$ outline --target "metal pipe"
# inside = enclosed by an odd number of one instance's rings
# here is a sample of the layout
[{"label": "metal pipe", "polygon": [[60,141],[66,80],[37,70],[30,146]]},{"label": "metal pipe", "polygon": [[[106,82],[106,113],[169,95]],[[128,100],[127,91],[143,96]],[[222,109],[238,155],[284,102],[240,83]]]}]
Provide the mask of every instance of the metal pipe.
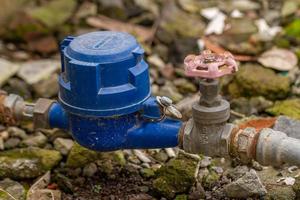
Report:
[{"label": "metal pipe", "polygon": [[279,131],[275,131],[271,129],[264,129],[260,132],[256,148],[256,160],[263,165],[267,165],[280,166],[285,163],[300,166],[300,140],[293,138],[289,137],[284,133]]}]

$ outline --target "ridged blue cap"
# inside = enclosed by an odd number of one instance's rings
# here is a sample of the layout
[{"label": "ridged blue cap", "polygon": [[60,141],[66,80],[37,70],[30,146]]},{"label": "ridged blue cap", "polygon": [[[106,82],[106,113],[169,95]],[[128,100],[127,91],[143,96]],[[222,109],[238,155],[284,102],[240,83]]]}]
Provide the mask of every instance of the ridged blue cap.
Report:
[{"label": "ridged blue cap", "polygon": [[121,32],[104,31],[100,32],[94,32],[75,37],[67,37],[61,44],[62,68],[62,72],[59,79],[60,87],[59,99],[64,108],[71,113],[80,115],[80,114],[105,117],[128,114],[138,111],[142,107],[142,103],[150,97],[150,85],[149,81],[148,64],[143,60],[144,51],[133,36],[129,34]]}]

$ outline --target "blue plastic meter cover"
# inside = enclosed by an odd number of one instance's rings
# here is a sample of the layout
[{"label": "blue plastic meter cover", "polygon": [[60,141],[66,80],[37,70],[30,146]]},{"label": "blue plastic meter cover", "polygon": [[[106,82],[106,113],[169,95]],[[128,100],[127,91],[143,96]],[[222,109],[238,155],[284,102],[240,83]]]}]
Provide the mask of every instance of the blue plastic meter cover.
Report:
[{"label": "blue plastic meter cover", "polygon": [[141,109],[143,102],[147,100],[150,96],[150,85],[148,67],[147,63],[143,60],[144,51],[132,35],[123,32],[102,31],[89,33],[76,37],[67,37],[61,44],[62,68],[62,72],[59,78],[60,89],[59,96],[59,100],[66,111],[79,115],[100,116],[100,117],[115,116],[127,114],[135,112]]}]

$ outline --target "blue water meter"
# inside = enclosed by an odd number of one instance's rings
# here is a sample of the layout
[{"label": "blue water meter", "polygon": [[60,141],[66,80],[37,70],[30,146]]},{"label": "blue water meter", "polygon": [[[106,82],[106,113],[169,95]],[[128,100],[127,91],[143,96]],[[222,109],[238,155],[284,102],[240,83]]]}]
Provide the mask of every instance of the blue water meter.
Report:
[{"label": "blue water meter", "polygon": [[134,37],[128,33],[107,31],[89,33],[76,37],[68,37],[62,41],[61,46],[62,71],[59,77],[59,102],[53,105],[49,114],[50,125],[53,127],[63,128],[69,130],[76,141],[85,147],[99,151],[110,151],[118,149],[133,148],[149,148],[170,147],[178,145],[178,134],[181,123],[180,121],[166,118],[161,121],[161,107],[151,95],[149,76],[148,65],[144,60],[144,51]]}]

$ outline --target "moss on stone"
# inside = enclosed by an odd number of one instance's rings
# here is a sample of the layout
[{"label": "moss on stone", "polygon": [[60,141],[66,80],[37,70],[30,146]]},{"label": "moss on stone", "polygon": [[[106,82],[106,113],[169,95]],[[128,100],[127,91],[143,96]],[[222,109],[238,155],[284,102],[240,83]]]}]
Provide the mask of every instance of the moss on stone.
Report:
[{"label": "moss on stone", "polygon": [[285,27],[285,34],[290,37],[297,38],[295,39],[300,40],[300,19],[297,19],[293,21]]},{"label": "moss on stone", "polygon": [[37,7],[37,8],[30,11],[30,16],[35,19],[42,22],[44,24],[48,27],[50,28],[54,28],[59,25],[63,24],[72,14],[76,6],[76,1],[74,0],[62,0],[64,1],[58,0],[54,0],[41,7]]},{"label": "moss on stone", "polygon": [[251,64],[246,64],[240,68],[239,72],[235,75],[234,79],[228,86],[228,91],[231,96],[236,98],[242,96],[248,97],[255,96],[263,96],[267,98],[272,100],[285,98],[288,94],[290,90],[290,82],[288,77],[281,76],[276,74],[273,70],[261,67],[262,66]]},{"label": "moss on stone", "polygon": [[170,161],[164,166],[157,170],[156,174],[157,178],[154,180],[153,185],[155,191],[161,195],[169,199],[174,198],[177,193],[182,193],[187,192],[190,188],[195,182],[195,173],[197,169],[199,161],[193,158],[185,156],[181,156],[177,158]]},{"label": "moss on stone", "polygon": [[188,196],[184,194],[180,194],[182,195],[177,195],[175,199],[176,200],[188,200]]},{"label": "moss on stone", "polygon": [[89,163],[98,159],[99,155],[96,151],[93,151],[81,146],[77,143],[74,143],[74,144],[68,156],[66,164],[67,167],[76,168],[81,167]]},{"label": "moss on stone", "polygon": [[50,170],[59,163],[62,158],[61,154],[57,151],[29,147],[31,148],[16,149],[0,152],[0,177],[7,177],[19,179],[20,178],[34,178],[41,175],[47,171]]},{"label": "moss on stone", "polygon": [[215,171],[210,170],[210,173],[203,177],[202,181],[202,185],[206,188],[211,189],[217,182],[220,178],[220,174],[219,176]]},{"label": "moss on stone", "polygon": [[274,106],[266,110],[268,113],[276,116],[283,115],[285,115],[295,119],[300,119],[300,99],[288,99],[290,100],[279,101],[281,102],[276,102]]},{"label": "moss on stone", "polygon": [[86,148],[82,146],[75,142],[67,158],[66,165],[66,167],[75,168],[82,167],[91,162],[97,161],[97,164],[102,166],[100,168],[103,172],[108,173],[112,172],[114,165],[123,166],[126,164],[126,160],[122,151],[108,152],[106,153],[93,151]]},{"label": "moss on stone", "polygon": [[292,188],[288,186],[277,186],[270,189],[269,189],[267,194],[264,198],[264,199],[269,200],[292,200],[296,199],[296,195]]},{"label": "moss on stone", "polygon": [[202,35],[204,28],[204,24],[199,16],[191,14],[186,13],[181,10],[174,4],[170,4],[168,8],[169,12],[167,12],[162,21],[161,24],[162,29],[174,36],[175,35],[185,38],[189,37],[196,38],[197,38]]}]

